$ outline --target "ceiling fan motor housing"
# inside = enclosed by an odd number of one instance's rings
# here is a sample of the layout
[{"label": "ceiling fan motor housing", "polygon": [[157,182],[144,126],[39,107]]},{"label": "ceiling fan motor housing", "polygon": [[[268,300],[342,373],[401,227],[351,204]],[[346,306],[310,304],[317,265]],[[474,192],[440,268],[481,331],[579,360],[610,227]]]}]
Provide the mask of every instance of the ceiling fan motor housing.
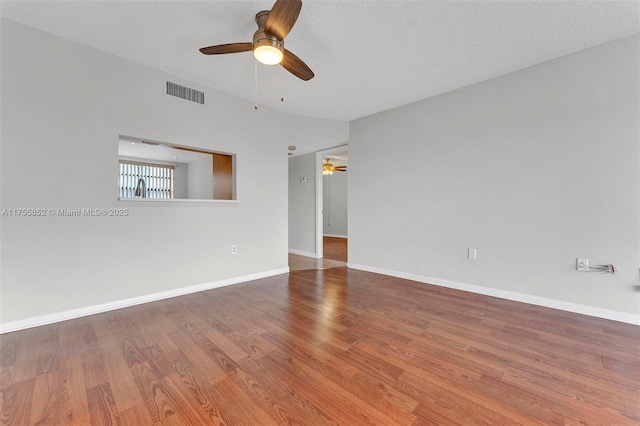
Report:
[{"label": "ceiling fan motor housing", "polygon": [[263,29],[258,29],[260,30],[256,31],[253,37],[253,45],[254,49],[261,46],[269,46],[274,47],[283,52],[284,50],[284,42],[269,34]]},{"label": "ceiling fan motor housing", "polygon": [[253,50],[256,57],[260,56],[258,52],[262,49],[272,51],[273,48],[277,49],[281,54],[274,53],[270,53],[266,59],[268,61],[259,58],[259,61],[270,65],[282,62],[281,61],[284,53],[284,41],[279,39],[275,36],[266,32],[265,28],[267,19],[270,13],[268,10],[264,10],[257,13],[255,17],[256,24],[258,25],[258,30],[254,33],[253,40]]}]

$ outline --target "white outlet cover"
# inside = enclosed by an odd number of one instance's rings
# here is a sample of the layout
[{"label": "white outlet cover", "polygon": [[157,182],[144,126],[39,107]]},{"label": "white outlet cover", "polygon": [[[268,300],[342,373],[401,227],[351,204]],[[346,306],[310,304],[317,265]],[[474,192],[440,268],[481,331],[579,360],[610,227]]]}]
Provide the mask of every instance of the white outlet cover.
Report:
[{"label": "white outlet cover", "polygon": [[477,259],[477,253],[476,249],[472,248],[469,248],[468,251],[468,258],[471,259]]}]

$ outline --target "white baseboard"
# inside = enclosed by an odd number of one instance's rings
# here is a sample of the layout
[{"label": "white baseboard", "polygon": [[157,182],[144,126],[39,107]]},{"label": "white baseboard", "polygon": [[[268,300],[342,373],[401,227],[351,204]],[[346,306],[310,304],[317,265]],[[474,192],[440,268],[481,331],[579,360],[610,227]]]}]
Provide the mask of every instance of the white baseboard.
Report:
[{"label": "white baseboard", "polygon": [[515,301],[596,317],[636,325],[640,325],[640,315],[636,315],[632,314],[584,305],[520,293],[497,289],[442,279],[395,271],[351,263],[348,263],[346,267],[354,269],[386,275],[439,286]]},{"label": "white baseboard", "polygon": [[319,258],[316,253],[309,252],[298,250],[293,249],[289,249],[288,251],[290,254],[301,255],[301,256],[310,257],[315,259]]},{"label": "white baseboard", "polygon": [[184,287],[172,290],[140,296],[102,304],[68,310],[0,324],[0,334],[16,331],[91,315],[137,305],[184,295],[245,282],[288,273],[290,268],[286,267],[227,279]]},{"label": "white baseboard", "polygon": [[343,235],[327,234],[323,234],[324,237],[326,237],[341,238],[348,239],[348,237],[347,235]]}]

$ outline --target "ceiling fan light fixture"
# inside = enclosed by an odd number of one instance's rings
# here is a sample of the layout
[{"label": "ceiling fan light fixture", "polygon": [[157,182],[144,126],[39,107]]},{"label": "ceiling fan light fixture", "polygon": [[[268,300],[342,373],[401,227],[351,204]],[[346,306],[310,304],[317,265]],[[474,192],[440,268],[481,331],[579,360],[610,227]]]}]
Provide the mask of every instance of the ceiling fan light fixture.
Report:
[{"label": "ceiling fan light fixture", "polygon": [[330,162],[328,157],[323,164],[322,167],[322,174],[330,176],[331,175],[334,173],[334,167]]},{"label": "ceiling fan light fixture", "polygon": [[267,45],[265,46],[260,46],[254,49],[254,57],[260,62],[267,65],[274,65],[278,64],[282,61],[283,57],[282,51],[272,46]]},{"label": "ceiling fan light fixture", "polygon": [[260,62],[267,65],[276,65],[283,61],[283,42],[272,36],[267,35],[264,31],[259,31],[254,35],[253,48],[254,57]]}]

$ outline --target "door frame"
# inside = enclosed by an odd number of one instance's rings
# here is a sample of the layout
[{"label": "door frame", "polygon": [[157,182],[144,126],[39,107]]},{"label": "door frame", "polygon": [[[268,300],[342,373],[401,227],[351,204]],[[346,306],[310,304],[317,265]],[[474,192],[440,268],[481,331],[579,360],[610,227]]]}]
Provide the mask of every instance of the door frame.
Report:
[{"label": "door frame", "polygon": [[323,184],[322,165],[327,155],[341,153],[348,149],[348,144],[344,144],[324,150],[316,151],[315,171],[316,181],[316,210],[315,214],[316,224],[316,247],[315,252],[317,258],[323,258],[323,239],[324,233],[323,228],[323,212],[324,208],[323,203]]}]

